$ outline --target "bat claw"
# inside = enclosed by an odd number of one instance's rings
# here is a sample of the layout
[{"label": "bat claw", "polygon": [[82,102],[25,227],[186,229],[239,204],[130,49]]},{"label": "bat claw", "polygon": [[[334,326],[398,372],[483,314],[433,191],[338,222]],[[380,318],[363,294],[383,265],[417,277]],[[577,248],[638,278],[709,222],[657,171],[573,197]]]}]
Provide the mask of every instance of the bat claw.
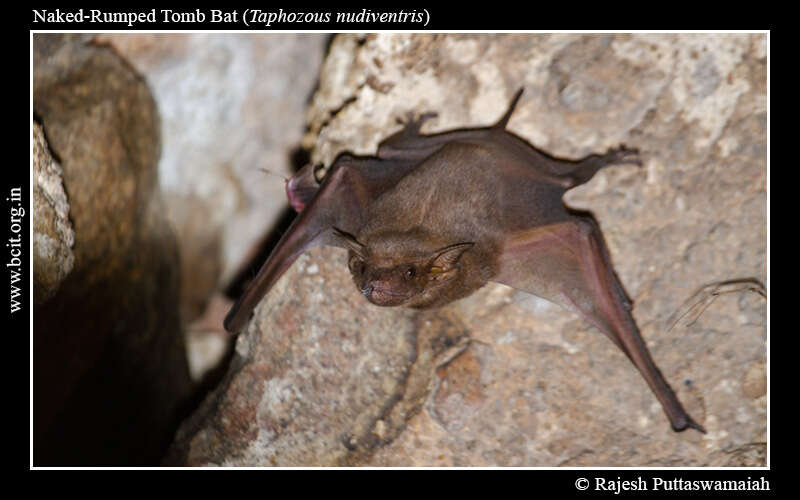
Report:
[{"label": "bat claw", "polygon": [[604,160],[609,164],[631,164],[642,167],[643,163],[639,155],[639,150],[636,148],[627,148],[624,144],[619,147],[608,152],[605,156]]},{"label": "bat claw", "polygon": [[705,434],[708,432],[702,426],[693,421],[691,421],[689,425],[689,427],[695,429],[703,434]]},{"label": "bat claw", "polygon": [[685,421],[678,427],[673,425],[672,427],[675,432],[680,432],[690,428],[694,429],[704,434],[708,433],[703,426],[694,421],[691,417],[687,415]]}]

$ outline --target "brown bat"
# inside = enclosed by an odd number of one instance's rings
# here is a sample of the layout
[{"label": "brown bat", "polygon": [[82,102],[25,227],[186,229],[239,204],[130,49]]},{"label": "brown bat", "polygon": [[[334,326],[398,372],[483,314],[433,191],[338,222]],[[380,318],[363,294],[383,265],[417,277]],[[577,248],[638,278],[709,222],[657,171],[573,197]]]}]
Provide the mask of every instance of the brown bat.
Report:
[{"label": "brown bat", "polygon": [[602,166],[624,163],[641,164],[636,151],[622,147],[602,155],[591,155],[579,161],[561,161],[540,151],[504,129],[523,90],[518,91],[504,116],[494,126],[428,135],[419,134],[422,123],[436,114],[428,113],[409,120],[404,129],[380,143],[376,158],[340,154],[321,183],[316,180],[313,166],[307,165],[286,183],[288,201],[300,213],[274,249],[249,288],[227,315],[224,328],[235,333],[244,327],[256,305],[301,253],[316,245],[333,245],[349,249],[348,265],[358,290],[372,303],[380,306],[437,307],[473,293],[491,280],[540,296],[576,312],[609,337],[634,363],[662,405],[675,432],[690,427],[705,433],[704,429],[689,416],[655,364],[630,313],[631,304],[614,273],[600,229],[591,217],[570,212],[561,201],[566,190],[589,181]]}]

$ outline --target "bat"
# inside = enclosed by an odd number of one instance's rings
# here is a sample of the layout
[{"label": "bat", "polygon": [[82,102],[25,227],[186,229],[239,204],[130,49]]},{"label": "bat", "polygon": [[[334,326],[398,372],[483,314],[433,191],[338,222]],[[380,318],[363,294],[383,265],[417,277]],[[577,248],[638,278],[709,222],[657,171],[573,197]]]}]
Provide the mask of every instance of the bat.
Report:
[{"label": "bat", "polygon": [[523,91],[519,89],[505,113],[493,126],[422,135],[421,126],[436,113],[409,116],[403,129],[380,143],[375,157],[358,157],[345,153],[338,156],[321,182],[315,178],[315,167],[307,164],[286,182],[288,202],[299,213],[247,289],[225,318],[224,327],[235,334],[245,326],[256,305],[301,253],[317,245],[335,245],[348,250],[348,266],[358,291],[370,302],[379,306],[402,306],[420,309],[438,307],[469,295],[492,280],[541,297],[576,312],[611,339],[634,364],[660,402],[674,430],[705,430],[688,415],[652,358],[631,315],[632,304],[615,274],[601,231],[591,216],[575,213],[562,204],[565,191],[589,181],[601,167],[626,163],[642,166],[637,151],[622,146],[600,155],[594,154],[576,161],[558,159],[538,150],[505,129]]}]

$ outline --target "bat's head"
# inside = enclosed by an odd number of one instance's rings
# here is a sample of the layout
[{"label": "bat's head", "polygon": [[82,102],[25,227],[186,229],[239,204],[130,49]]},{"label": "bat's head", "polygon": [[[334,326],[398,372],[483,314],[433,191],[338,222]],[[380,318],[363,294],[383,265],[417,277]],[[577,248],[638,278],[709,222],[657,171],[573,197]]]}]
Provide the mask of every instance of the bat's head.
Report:
[{"label": "bat's head", "polygon": [[337,235],[349,250],[348,267],[359,290],[371,303],[381,306],[403,306],[419,308],[438,306],[465,295],[461,292],[462,285],[460,261],[465,252],[474,246],[473,242],[458,243],[449,245],[430,251],[421,250],[408,235],[382,235],[378,238],[372,238],[366,243],[359,242],[352,235],[336,230]]}]

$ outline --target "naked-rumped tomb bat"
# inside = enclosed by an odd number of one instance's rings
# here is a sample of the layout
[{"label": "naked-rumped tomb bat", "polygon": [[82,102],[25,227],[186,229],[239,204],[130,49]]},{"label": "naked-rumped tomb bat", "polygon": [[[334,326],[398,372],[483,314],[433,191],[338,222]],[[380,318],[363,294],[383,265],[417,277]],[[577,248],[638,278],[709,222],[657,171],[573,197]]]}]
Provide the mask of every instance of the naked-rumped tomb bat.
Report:
[{"label": "naked-rumped tomb bat", "polygon": [[434,308],[471,294],[491,280],[540,296],[576,312],[609,337],[637,367],[661,404],[675,431],[690,428],[706,431],[688,415],[653,360],[631,315],[631,304],[614,272],[600,229],[591,217],[571,213],[563,204],[562,197],[567,190],[589,181],[600,168],[616,163],[641,164],[636,151],[623,147],[576,161],[559,160],[544,153],[504,129],[523,91],[519,90],[504,115],[494,126],[421,135],[421,124],[436,114],[428,113],[409,120],[404,129],[381,142],[375,157],[338,156],[321,183],[316,180],[314,167],[308,164],[286,183],[289,202],[299,213],[251,284],[226,317],[225,328],[232,333],[242,329],[259,301],[301,253],[316,245],[333,245],[349,249],[348,266],[358,289],[373,305]]}]

